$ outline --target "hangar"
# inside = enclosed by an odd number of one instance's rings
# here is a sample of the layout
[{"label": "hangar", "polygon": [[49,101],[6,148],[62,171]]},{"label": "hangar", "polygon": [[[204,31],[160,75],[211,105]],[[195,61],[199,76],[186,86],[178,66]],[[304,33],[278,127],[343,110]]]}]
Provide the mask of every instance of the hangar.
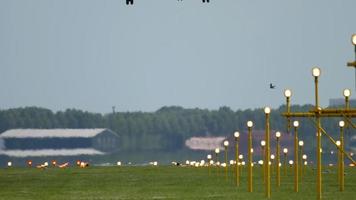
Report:
[{"label": "hangar", "polygon": [[118,134],[108,129],[12,129],[4,132],[0,135],[0,154],[12,157],[43,156],[63,156],[86,155],[98,155],[113,152],[119,150],[120,138]]}]

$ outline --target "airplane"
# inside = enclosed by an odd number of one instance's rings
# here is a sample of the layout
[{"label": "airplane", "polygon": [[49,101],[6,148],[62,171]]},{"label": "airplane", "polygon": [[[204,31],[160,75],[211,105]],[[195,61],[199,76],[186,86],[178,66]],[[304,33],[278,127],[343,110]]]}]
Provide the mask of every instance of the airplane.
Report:
[{"label": "airplane", "polygon": [[270,87],[269,85],[270,89],[275,89],[276,86],[271,83],[270,82]]}]

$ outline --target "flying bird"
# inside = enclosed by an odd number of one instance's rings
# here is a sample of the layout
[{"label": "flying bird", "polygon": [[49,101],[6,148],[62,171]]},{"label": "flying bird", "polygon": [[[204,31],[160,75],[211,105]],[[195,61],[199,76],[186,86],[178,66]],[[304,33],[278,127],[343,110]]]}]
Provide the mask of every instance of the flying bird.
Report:
[{"label": "flying bird", "polygon": [[271,88],[269,89],[275,89],[276,86],[271,83],[270,83],[269,87]]}]

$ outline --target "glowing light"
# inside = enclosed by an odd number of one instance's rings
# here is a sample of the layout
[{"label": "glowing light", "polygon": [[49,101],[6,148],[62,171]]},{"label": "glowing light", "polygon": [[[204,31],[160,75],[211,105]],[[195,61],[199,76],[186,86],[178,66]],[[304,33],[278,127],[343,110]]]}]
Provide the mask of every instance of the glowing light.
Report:
[{"label": "glowing light", "polygon": [[225,142],[223,143],[226,148],[229,144],[230,143],[226,140],[227,141],[223,141]]},{"label": "glowing light", "polygon": [[344,97],[349,97],[351,95],[351,91],[348,89],[344,89],[343,92]]},{"label": "glowing light", "polygon": [[319,77],[321,73],[321,72],[320,68],[316,67],[315,66],[312,70],[312,75],[315,77]]},{"label": "glowing light", "polygon": [[265,107],[264,110],[265,114],[270,114],[271,110],[269,107]]},{"label": "glowing light", "polygon": [[351,38],[352,44],[355,45],[356,45],[356,34],[353,34]]},{"label": "glowing light", "polygon": [[290,96],[291,98],[292,94],[291,90],[288,89],[287,88],[284,92],[285,97],[289,98]]},{"label": "glowing light", "polygon": [[240,134],[237,130],[235,133],[234,131],[234,137],[237,138],[241,135]]},{"label": "glowing light", "polygon": [[204,166],[205,164],[205,160],[201,160],[200,163],[201,166]]},{"label": "glowing light", "polygon": [[284,154],[287,154],[288,153],[288,149],[286,148],[284,148],[283,151]]},{"label": "glowing light", "polygon": [[220,149],[218,148],[216,148],[215,151],[216,154],[220,153]]},{"label": "glowing light", "polygon": [[253,125],[253,122],[252,121],[248,121],[247,124],[247,125],[250,129]]},{"label": "glowing light", "polygon": [[278,138],[281,137],[281,134],[278,130],[276,133],[276,137]]},{"label": "glowing light", "polygon": [[267,144],[266,143],[263,139],[261,142],[261,146],[263,147]]},{"label": "glowing light", "polygon": [[343,121],[339,121],[339,127],[341,127],[341,128],[345,126],[345,122]]},{"label": "glowing light", "polygon": [[304,144],[304,142],[303,141],[299,141],[299,146],[303,146]]},{"label": "glowing light", "polygon": [[299,121],[294,121],[293,124],[293,126],[297,128],[298,126],[299,128]]}]

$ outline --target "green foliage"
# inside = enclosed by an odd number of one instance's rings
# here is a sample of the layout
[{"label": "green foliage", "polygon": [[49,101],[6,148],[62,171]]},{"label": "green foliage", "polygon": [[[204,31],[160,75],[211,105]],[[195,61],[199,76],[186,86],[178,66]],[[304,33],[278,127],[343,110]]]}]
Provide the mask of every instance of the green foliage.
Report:
[{"label": "green foliage", "polygon": [[[196,108],[192,109],[187,109],[177,106],[163,107],[155,112],[121,112],[102,115],[103,114],[92,113],[74,109],[69,109],[54,113],[50,110],[36,107],[29,107],[4,110],[0,110],[0,132],[10,129],[17,128],[109,128],[121,135],[123,143],[121,144],[123,150],[160,150],[171,151],[181,149],[184,145],[184,141],[188,138],[194,136],[230,136],[235,130],[246,131],[246,122],[250,120],[254,121],[254,130],[263,130],[265,125],[265,117],[262,108],[251,110],[252,109],[234,111],[225,106],[215,110],[200,109]],[[315,129],[310,119],[301,119],[300,138],[312,144],[309,145],[311,149],[315,142]],[[283,105],[277,109],[271,111],[271,126],[272,130],[286,131],[286,121],[280,114],[285,111],[285,106]],[[322,121],[326,130],[336,137],[338,133],[337,123],[338,119],[327,119]],[[312,105],[306,105],[302,106],[293,106],[292,111],[307,111],[311,109]]]}]

